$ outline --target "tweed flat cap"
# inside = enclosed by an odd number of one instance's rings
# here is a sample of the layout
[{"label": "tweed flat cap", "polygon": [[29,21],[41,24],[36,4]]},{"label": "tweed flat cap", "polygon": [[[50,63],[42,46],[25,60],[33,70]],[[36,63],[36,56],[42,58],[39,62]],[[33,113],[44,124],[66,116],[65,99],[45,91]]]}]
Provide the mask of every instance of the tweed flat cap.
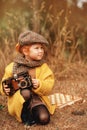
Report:
[{"label": "tweed flat cap", "polygon": [[42,43],[46,45],[48,45],[49,44],[47,40],[41,35],[32,31],[27,31],[25,32],[20,34],[18,40],[18,42],[21,46],[26,45],[33,43]]}]

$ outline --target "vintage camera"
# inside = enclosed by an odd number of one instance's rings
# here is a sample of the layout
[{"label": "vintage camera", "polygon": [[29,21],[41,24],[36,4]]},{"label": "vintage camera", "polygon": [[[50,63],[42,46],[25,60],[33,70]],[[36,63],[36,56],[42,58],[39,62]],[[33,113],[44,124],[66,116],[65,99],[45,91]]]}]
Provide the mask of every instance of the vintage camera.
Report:
[{"label": "vintage camera", "polygon": [[19,89],[23,89],[27,88],[27,89],[31,90],[33,86],[32,82],[31,77],[28,73],[29,72],[20,72],[22,73],[14,74],[13,77],[10,77],[2,82],[2,86],[3,84],[8,85],[9,88],[10,86],[10,95],[13,95],[15,92],[16,91]]}]

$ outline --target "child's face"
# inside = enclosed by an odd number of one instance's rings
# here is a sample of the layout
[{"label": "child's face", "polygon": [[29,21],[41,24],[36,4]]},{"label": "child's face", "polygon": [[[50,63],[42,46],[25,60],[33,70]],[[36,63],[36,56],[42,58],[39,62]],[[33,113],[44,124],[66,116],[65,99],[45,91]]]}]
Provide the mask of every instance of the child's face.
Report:
[{"label": "child's face", "polygon": [[43,58],[44,54],[44,49],[43,45],[42,45],[39,43],[35,44],[33,44],[29,46],[27,46],[27,53],[25,55],[26,59],[35,60],[41,60]]}]

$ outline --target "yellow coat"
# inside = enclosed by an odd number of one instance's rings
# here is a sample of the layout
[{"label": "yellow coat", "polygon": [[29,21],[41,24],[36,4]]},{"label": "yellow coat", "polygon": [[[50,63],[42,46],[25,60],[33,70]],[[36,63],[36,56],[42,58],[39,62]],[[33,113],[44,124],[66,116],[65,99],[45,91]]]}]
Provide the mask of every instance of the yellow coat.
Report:
[{"label": "yellow coat", "polygon": [[[55,110],[56,106],[51,104],[48,98],[48,96],[51,92],[54,84],[54,76],[52,72],[46,63],[45,63],[41,66],[36,68],[36,78],[40,80],[40,84],[39,88],[35,89],[33,89],[34,92],[40,96],[42,101],[44,102],[48,109],[51,115],[52,114],[53,114]],[[25,101],[21,94],[20,95],[20,90],[19,90],[12,96],[8,96],[8,110],[11,115],[16,117],[17,120],[21,122],[21,113],[23,105],[23,104]],[[6,67],[4,76],[3,77],[2,81],[7,78],[12,76],[13,62],[11,63]],[[2,87],[2,86],[1,84],[0,89],[1,93],[4,94]]]}]

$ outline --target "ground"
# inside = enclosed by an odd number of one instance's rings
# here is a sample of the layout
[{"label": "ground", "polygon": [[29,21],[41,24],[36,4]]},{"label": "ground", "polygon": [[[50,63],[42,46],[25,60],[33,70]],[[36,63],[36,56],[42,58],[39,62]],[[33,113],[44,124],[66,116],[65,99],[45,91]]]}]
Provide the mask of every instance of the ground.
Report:
[{"label": "ground", "polygon": [[[54,88],[53,93],[58,92],[60,92],[66,94],[76,95],[82,97],[83,101],[75,103],[75,104],[61,108],[62,109],[57,108],[54,114],[54,115],[51,116],[51,120],[49,124],[45,126],[36,125],[30,126],[32,127],[27,127],[23,125],[24,124],[18,122],[17,120],[10,116],[7,110],[7,106],[6,104],[7,98],[0,95],[0,105],[1,103],[4,107],[4,108],[0,110],[0,130],[29,130],[27,129],[34,130],[67,130],[87,130],[87,78],[85,74],[84,76],[80,76],[80,77],[76,79],[75,76],[73,79],[69,78],[68,79],[63,77],[57,79],[56,84]],[[84,72],[86,75],[86,68]],[[80,112],[78,113],[72,113],[74,112]]]}]

